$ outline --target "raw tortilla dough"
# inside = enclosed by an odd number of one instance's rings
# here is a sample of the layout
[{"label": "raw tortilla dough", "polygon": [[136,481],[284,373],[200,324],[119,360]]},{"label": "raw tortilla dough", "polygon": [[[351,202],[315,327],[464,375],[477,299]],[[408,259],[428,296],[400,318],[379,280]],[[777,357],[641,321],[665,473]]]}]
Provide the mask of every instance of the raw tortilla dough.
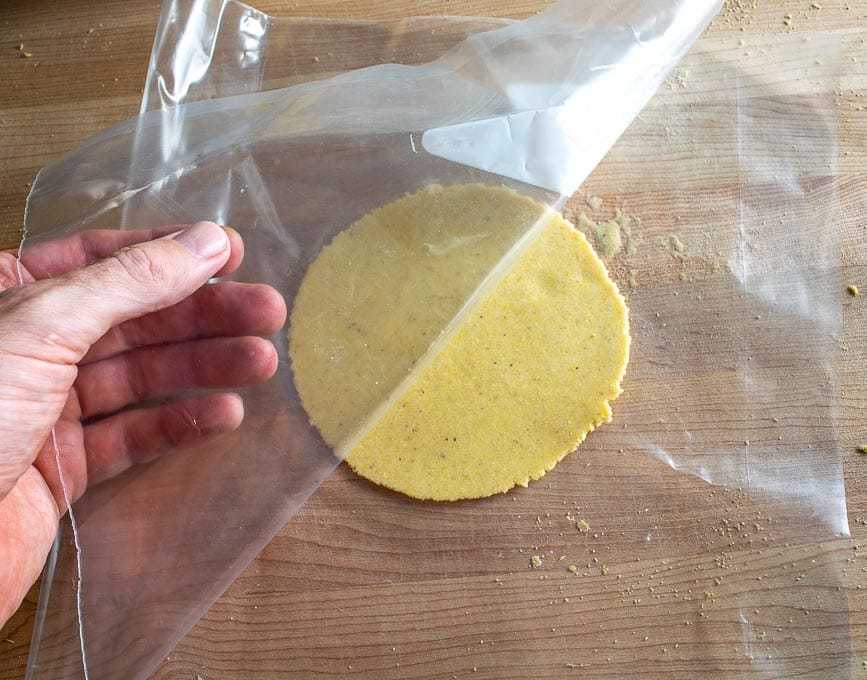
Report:
[{"label": "raw tortilla dough", "polygon": [[629,348],[627,305],[583,235],[557,214],[509,189],[480,185],[430,186],[367,214],[325,247],[307,271],[291,313],[289,347],[296,388],[313,425],[357,473],[379,484],[419,499],[455,500],[493,495],[542,476],[584,439],[587,433],[611,417],[609,402],[619,394]]}]

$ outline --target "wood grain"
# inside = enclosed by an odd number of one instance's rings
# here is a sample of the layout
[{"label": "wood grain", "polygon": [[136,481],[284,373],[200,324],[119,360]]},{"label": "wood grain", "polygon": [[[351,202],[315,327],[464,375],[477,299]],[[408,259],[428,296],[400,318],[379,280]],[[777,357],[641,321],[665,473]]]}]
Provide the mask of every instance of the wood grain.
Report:
[{"label": "wood grain", "polygon": [[[711,129],[700,119],[669,120],[675,97],[695,97],[703,82],[710,97],[718,78],[693,76],[693,86],[652,104],[567,207],[567,215],[587,210],[582,198],[593,194],[641,219],[644,240],[633,261],[614,263],[612,271],[632,299],[638,338],[654,338],[658,347],[637,347],[625,394],[613,420],[538,484],[495,499],[442,506],[405,501],[339,468],[184,639],[155,674],[157,678],[294,677],[438,678],[573,677],[857,677],[867,659],[867,459],[856,451],[865,440],[867,337],[864,295],[852,297],[839,290],[843,326],[840,338],[796,337],[785,326],[759,335],[762,385],[785,384],[801,367],[773,356],[777,341],[828,357],[823,367],[839,375],[839,410],[816,414],[811,373],[802,373],[801,390],[780,392],[774,408],[752,411],[735,369],[743,357],[731,347],[742,339],[721,326],[717,334],[695,334],[704,357],[715,349],[713,365],[697,365],[688,358],[690,327],[676,324],[683,303],[721,309],[737,298],[737,286],[713,252],[729,247],[707,238],[737,200],[738,158],[718,159],[715,166],[704,165],[690,131]],[[37,1],[6,2],[0,16],[0,247],[14,247],[20,235],[25,197],[36,172],[96,132],[137,113],[159,6],[154,0]],[[833,32],[843,39],[840,84],[835,92],[843,284],[867,285],[867,2],[754,2],[728,2],[702,43],[727,46],[738,60],[772,34]],[[735,491],[671,469],[648,442],[712,458],[721,447],[741,446],[745,419],[751,442],[782,466],[777,443],[822,447],[840,426],[851,539],[811,540],[828,532],[812,513],[809,494],[784,508],[759,493]],[[384,19],[430,14],[524,17],[549,4],[532,0],[298,0],[262,0],[254,4],[273,15]],[[0,632],[0,680],[23,678],[38,591],[35,587],[18,613]],[[645,150],[666,143],[683,150],[682,162],[663,164],[650,172],[634,161]],[[666,423],[697,402],[711,404],[696,416],[690,442]],[[672,230],[681,234],[690,258],[663,257]],[[826,469],[790,473],[835,475],[836,453],[830,449]],[[674,296],[684,276],[690,280],[691,301]],[[587,519],[592,531],[581,533],[567,516]],[[702,139],[734,134],[723,123]],[[715,122],[733,121],[731,109],[721,109]],[[646,447],[630,430],[647,432]],[[542,566],[533,569],[530,556],[540,555]],[[21,42],[32,57],[21,57]]]}]

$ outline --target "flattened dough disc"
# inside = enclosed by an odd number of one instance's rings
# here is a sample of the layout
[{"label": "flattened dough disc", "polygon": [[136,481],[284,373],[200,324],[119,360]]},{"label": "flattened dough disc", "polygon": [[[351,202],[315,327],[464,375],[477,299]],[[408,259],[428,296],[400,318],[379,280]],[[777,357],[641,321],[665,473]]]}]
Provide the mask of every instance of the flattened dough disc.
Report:
[{"label": "flattened dough disc", "polygon": [[[296,387],[312,423],[356,472],[376,483],[420,499],[451,500],[488,496],[541,477],[585,438],[587,433],[611,417],[609,402],[617,396],[629,354],[628,315],[624,300],[585,238],[560,216],[509,189],[481,185],[431,186],[373,211],[336,237],[309,267],[296,298],[290,321],[289,347]],[[520,253],[499,276],[490,272],[528,231],[533,238],[511,251]]]}]

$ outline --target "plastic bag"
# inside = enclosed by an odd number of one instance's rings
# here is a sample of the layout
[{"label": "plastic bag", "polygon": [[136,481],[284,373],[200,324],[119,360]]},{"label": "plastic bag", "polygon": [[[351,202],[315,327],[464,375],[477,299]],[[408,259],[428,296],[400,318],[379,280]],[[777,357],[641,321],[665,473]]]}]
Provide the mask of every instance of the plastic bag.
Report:
[{"label": "plastic bag", "polygon": [[[374,208],[432,181],[505,183],[558,209],[646,103],[719,6],[714,2],[596,3],[566,1],[535,17],[471,37],[432,63],[414,67],[385,64],[320,80],[305,72],[361,66],[341,62],[340,41],[365,39],[372,60],[391,59],[393,49],[415,60],[421,44],[434,53],[465,30],[486,27],[484,22],[426,19],[392,25],[274,20],[239,3],[167,3],[159,26],[141,116],[106,131],[40,174],[29,200],[23,261],[32,242],[98,226],[133,228],[208,218],[242,228],[249,255],[237,278],[274,284],[290,301],[306,265],[334,234]],[[697,201],[685,185],[677,206],[691,224],[707,220],[708,202],[717,210],[720,269],[725,285],[714,279],[680,281],[679,276],[631,299],[637,346],[624,401],[617,403],[618,423],[642,422],[646,403],[663,388],[682,397],[659,406],[659,427],[636,432],[605,428],[581,448],[586,454],[620,447],[653,453],[638,459],[644,470],[659,473],[654,457],[725,489],[748,490],[750,507],[783,509],[798,522],[781,522],[786,538],[809,527],[813,537],[845,534],[845,507],[834,423],[834,367],[824,357],[840,319],[831,302],[835,276],[833,220],[821,224],[819,248],[813,241],[818,219],[838,209],[830,159],[836,140],[827,98],[834,89],[827,68],[814,75],[818,83],[798,100],[760,73],[742,78],[744,66],[723,61],[705,95],[676,102],[671,105],[679,126],[689,132],[693,114],[710,117],[721,136],[695,142],[696,179],[727,178],[731,192]],[[148,674],[338,463],[308,425],[290,380],[283,335],[274,339],[282,358],[279,378],[244,393],[248,416],[242,430],[200,450],[180,452],[93,489],[76,505],[82,551],[81,603],[76,602],[75,553],[66,530],[46,573],[28,673],[33,677],[78,677],[84,648],[92,677],[134,677]],[[793,441],[748,441],[755,404],[768,404],[809,386],[816,395],[780,435]],[[729,372],[732,387],[704,417],[732,422],[732,440],[701,439],[701,416],[683,410],[705,398],[691,378],[716,368]],[[611,554],[647,546],[700,544],[700,512],[689,529],[635,523],[633,532]],[[607,164],[635,163],[647,147],[667,158],[661,126],[637,127],[649,138],[616,147]],[[601,494],[635,500],[619,476],[571,480],[590,506]],[[822,380],[793,384],[784,360],[811,359]],[[801,66],[834,50],[822,41],[777,56]],[[786,204],[793,216],[784,226],[752,233],[775,207]],[[702,296],[702,310],[661,304],[681,288]],[[732,593],[745,630],[758,624],[750,596]],[[781,153],[776,140],[795,130],[810,146]],[[676,350],[677,359],[661,366],[643,348],[654,346]],[[651,171],[635,196],[650,195],[665,176]],[[660,248],[639,248],[633,273],[641,277],[641,258],[660,258]],[[815,573],[819,584],[836,581],[834,559]],[[801,484],[787,474],[794,458],[805,471]],[[544,504],[544,484],[535,484],[533,503]],[[848,630],[834,618],[835,640],[844,640]],[[749,317],[764,314],[765,324],[748,324]],[[846,612],[830,593],[831,611]],[[774,249],[780,240],[799,248]],[[732,231],[732,207],[741,217]],[[772,670],[789,668],[775,657]]]},{"label": "plastic bag", "polygon": [[[861,662],[852,651],[849,594],[858,559],[848,536],[840,455],[838,379],[841,283],[835,87],[840,53],[839,38],[822,34],[718,39],[702,38],[564,209],[576,224],[619,222],[625,246],[607,265],[629,298],[633,341],[630,367],[611,423],[599,429],[557,467],[527,489],[477,502],[431,506],[383,492],[339,468],[162,667],[167,677],[201,661],[210,672],[265,676],[354,673],[375,678],[502,677],[858,677]],[[229,625],[223,638],[213,640],[214,627]],[[255,622],[255,642],[243,637]]]}]

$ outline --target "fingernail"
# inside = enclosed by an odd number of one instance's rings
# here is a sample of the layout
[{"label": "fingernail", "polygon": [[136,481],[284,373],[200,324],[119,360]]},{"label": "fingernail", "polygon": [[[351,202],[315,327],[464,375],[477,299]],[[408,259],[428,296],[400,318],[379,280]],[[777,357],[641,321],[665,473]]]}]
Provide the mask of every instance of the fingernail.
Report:
[{"label": "fingernail", "polygon": [[214,222],[199,222],[177,234],[173,238],[180,243],[195,256],[205,259],[213,257],[224,251],[228,246],[228,238],[225,231]]}]

